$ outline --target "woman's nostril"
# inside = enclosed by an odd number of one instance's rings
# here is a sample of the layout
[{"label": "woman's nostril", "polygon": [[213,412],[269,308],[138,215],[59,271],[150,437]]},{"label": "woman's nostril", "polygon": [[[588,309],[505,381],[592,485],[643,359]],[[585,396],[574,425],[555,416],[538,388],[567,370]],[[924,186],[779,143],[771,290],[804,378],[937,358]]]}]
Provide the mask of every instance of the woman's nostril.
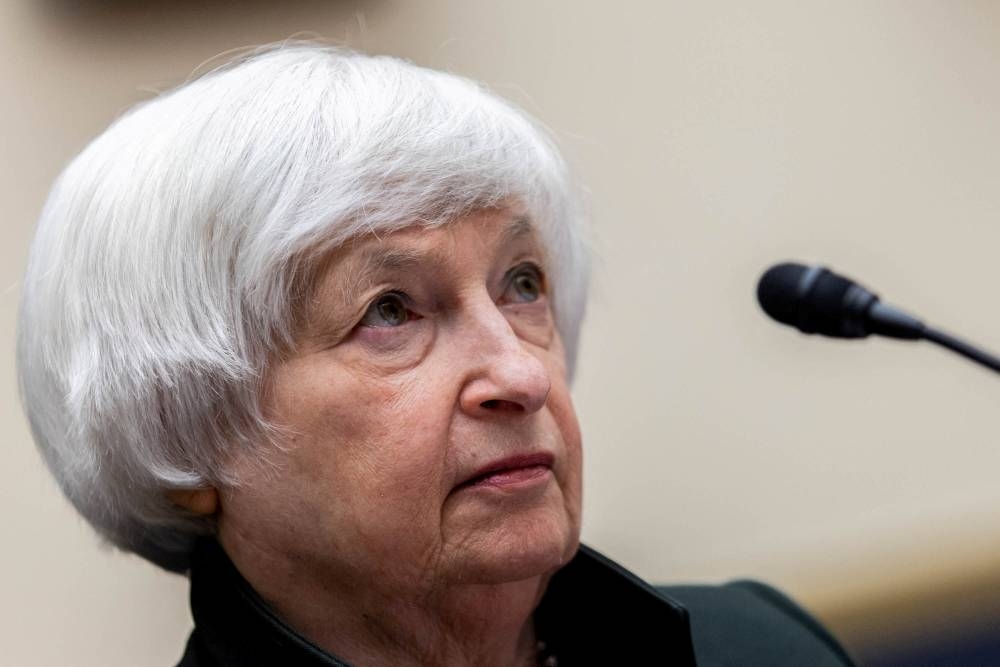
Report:
[{"label": "woman's nostril", "polygon": [[490,410],[524,411],[524,407],[518,403],[500,399],[491,399],[482,402],[480,405],[485,409]]}]

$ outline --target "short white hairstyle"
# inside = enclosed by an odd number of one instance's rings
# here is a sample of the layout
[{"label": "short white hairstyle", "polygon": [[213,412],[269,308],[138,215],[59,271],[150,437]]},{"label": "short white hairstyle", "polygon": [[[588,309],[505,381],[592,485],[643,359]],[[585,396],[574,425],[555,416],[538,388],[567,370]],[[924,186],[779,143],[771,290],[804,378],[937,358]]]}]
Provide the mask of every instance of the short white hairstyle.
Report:
[{"label": "short white hairstyle", "polygon": [[294,321],[310,274],[330,251],[352,237],[418,225],[440,225],[474,211],[516,203],[526,211],[547,249],[554,314],[572,372],[586,299],[588,263],[576,188],[548,132],[521,111],[471,81],[399,60],[308,43],[285,43],[260,49],[129,110],[73,160],[54,184],[39,222],[23,287],[18,336],[18,359],[22,398],[36,443],[67,497],[106,540],[172,571],[186,571],[195,537],[214,531],[212,520],[184,512],[166,498],[167,491],[240,483],[226,461],[247,453],[264,461],[275,440],[259,402],[268,362],[294,342]]}]

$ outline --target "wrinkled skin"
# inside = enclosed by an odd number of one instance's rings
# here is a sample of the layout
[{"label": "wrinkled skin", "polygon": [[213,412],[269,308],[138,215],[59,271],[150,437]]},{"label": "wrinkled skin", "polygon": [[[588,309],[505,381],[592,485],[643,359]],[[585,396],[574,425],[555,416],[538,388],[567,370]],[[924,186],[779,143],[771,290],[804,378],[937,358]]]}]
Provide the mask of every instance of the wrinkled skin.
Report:
[{"label": "wrinkled skin", "polygon": [[[515,210],[481,211],[444,226],[359,238],[334,252],[319,279],[295,351],[274,363],[267,381],[266,407],[269,418],[282,428],[283,451],[274,456],[275,467],[245,466],[242,485],[219,490],[219,539],[245,577],[290,624],[319,645],[355,664],[452,664],[500,665],[533,664],[535,641],[530,617],[552,572],[570,559],[578,546],[581,502],[581,442],[567,381],[563,346],[546,296],[545,256],[533,229]],[[492,462],[521,454],[550,457],[518,477],[482,484],[468,482]]]}]

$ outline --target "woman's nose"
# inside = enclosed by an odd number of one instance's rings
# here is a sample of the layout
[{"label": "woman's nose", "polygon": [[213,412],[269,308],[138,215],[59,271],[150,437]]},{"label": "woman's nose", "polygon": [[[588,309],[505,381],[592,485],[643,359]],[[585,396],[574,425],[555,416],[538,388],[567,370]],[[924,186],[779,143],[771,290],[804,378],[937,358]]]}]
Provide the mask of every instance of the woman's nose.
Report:
[{"label": "woman's nose", "polygon": [[545,405],[551,386],[549,373],[541,359],[534,355],[517,335],[511,325],[495,305],[491,305],[475,315],[472,330],[465,333],[471,362],[460,396],[461,409],[472,416],[485,417],[504,414],[530,414],[539,410]]}]

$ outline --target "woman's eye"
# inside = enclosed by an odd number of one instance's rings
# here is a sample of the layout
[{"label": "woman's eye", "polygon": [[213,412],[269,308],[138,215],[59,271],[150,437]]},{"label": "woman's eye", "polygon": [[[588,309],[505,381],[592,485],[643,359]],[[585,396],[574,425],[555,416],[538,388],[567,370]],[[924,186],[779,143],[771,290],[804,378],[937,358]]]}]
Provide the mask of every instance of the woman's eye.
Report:
[{"label": "woman's eye", "polygon": [[402,295],[394,292],[390,292],[380,296],[374,301],[369,306],[360,323],[365,326],[380,327],[396,327],[404,324],[411,319],[411,314]]},{"label": "woman's eye", "polygon": [[515,268],[511,273],[507,296],[513,301],[523,303],[536,301],[544,292],[544,281],[540,270],[534,265],[526,264]]}]

